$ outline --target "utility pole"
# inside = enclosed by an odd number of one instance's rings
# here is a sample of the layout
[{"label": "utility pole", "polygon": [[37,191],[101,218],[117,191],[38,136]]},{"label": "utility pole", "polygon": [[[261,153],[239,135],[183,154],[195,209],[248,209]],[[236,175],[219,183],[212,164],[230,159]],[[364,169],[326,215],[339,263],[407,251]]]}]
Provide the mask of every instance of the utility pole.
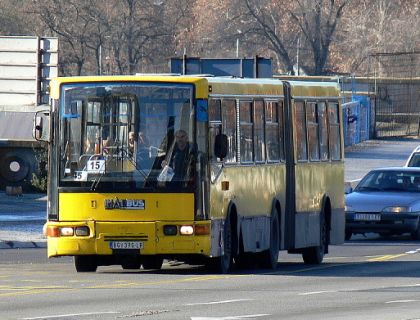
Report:
[{"label": "utility pole", "polygon": [[296,59],[297,63],[296,62],[297,66],[297,76],[299,76],[299,57],[300,41],[300,36],[297,40],[297,55]]},{"label": "utility pole", "polygon": [[237,38],[236,41],[236,57],[239,58],[239,38]]}]

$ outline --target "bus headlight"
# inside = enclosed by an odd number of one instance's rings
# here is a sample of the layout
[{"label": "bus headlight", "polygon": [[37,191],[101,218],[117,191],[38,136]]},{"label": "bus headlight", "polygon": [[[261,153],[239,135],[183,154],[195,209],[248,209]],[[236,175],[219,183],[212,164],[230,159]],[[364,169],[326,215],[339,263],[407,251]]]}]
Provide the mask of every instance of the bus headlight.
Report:
[{"label": "bus headlight", "polygon": [[184,225],[180,227],[180,234],[183,235],[193,235],[194,231],[194,230],[193,226],[189,225]]},{"label": "bus headlight", "polygon": [[74,232],[74,229],[71,227],[61,227],[60,230],[60,236],[73,236]]}]

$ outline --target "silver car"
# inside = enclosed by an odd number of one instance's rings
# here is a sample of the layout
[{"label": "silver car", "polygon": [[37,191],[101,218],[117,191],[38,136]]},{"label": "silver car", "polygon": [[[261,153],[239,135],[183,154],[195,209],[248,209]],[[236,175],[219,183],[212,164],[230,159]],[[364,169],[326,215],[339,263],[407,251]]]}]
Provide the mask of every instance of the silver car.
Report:
[{"label": "silver car", "polygon": [[346,240],[349,240],[353,234],[374,232],[384,236],[396,234],[410,233],[413,239],[420,239],[420,226],[419,222],[420,210],[420,167],[391,167],[389,168],[381,168],[370,171],[346,197],[345,205],[346,219]]}]

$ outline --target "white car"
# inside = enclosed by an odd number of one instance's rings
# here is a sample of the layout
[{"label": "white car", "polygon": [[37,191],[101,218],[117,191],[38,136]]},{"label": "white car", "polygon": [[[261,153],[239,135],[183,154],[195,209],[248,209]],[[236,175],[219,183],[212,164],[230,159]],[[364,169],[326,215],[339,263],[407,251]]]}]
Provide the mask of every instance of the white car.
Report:
[{"label": "white car", "polygon": [[407,167],[420,167],[420,145],[413,150],[413,151],[409,157],[405,165]]}]

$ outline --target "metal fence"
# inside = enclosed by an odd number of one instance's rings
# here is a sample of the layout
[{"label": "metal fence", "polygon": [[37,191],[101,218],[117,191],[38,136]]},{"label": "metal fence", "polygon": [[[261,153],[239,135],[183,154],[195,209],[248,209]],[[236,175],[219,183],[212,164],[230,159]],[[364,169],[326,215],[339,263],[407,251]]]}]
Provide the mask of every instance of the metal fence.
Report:
[{"label": "metal fence", "polygon": [[375,136],[379,138],[384,137],[409,136],[418,136],[420,133],[420,52],[415,52],[411,53],[379,53],[370,56],[371,73],[370,75],[373,81],[369,84],[369,91],[375,93]]}]

